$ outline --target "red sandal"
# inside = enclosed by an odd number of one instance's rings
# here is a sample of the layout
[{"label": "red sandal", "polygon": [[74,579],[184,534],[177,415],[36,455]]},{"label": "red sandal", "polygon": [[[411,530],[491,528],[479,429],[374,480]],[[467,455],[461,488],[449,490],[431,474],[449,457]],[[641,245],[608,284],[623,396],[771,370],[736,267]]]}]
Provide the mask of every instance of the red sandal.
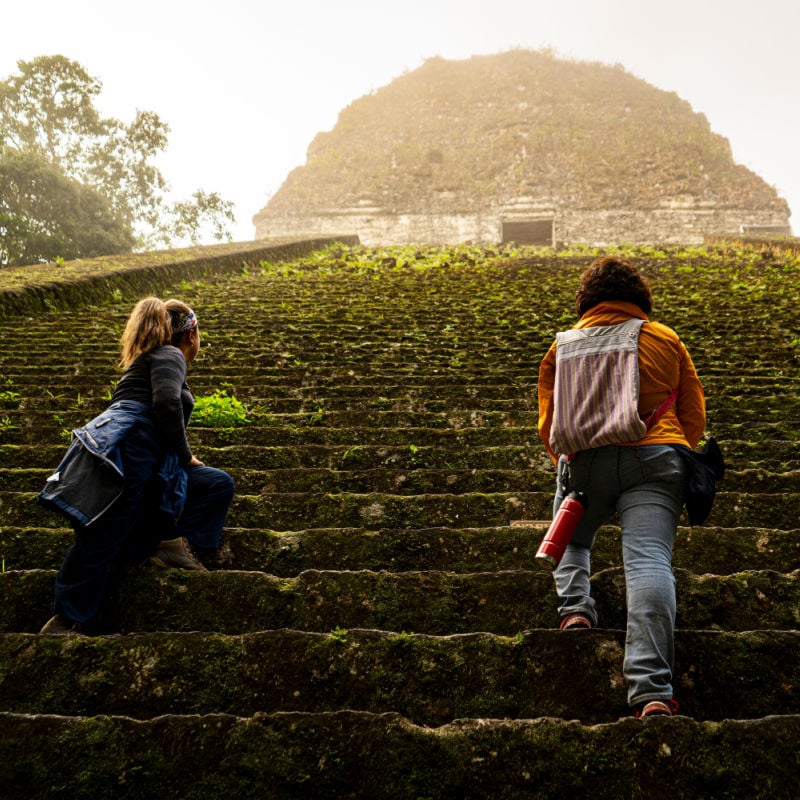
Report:
[{"label": "red sandal", "polygon": [[594,627],[592,620],[585,614],[578,612],[564,616],[560,623],[559,630],[565,630],[579,628],[590,628]]},{"label": "red sandal", "polygon": [[678,702],[673,699],[666,701],[655,700],[645,703],[643,707],[635,713],[636,718],[639,719],[656,716],[672,716],[677,713],[679,706]]}]

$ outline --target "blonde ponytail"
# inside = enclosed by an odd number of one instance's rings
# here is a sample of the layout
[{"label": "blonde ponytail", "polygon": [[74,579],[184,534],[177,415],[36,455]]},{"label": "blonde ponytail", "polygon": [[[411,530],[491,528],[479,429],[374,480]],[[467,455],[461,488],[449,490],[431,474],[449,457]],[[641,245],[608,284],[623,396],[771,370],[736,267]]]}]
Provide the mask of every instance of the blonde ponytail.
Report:
[{"label": "blonde ponytail", "polygon": [[138,302],[131,313],[121,338],[121,357],[120,364],[124,370],[142,354],[156,347],[169,343],[172,335],[170,316],[165,303],[156,297],[146,297]]}]

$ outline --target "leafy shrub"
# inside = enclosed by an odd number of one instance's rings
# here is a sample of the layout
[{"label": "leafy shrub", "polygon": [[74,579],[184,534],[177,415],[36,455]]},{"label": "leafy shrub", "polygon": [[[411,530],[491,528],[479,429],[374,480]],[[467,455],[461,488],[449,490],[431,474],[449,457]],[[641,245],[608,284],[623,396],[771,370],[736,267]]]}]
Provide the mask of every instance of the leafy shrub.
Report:
[{"label": "leafy shrub", "polygon": [[196,398],[191,420],[196,424],[206,427],[235,427],[245,425],[249,423],[247,408],[234,396],[228,394],[226,390],[219,390],[205,397]]}]

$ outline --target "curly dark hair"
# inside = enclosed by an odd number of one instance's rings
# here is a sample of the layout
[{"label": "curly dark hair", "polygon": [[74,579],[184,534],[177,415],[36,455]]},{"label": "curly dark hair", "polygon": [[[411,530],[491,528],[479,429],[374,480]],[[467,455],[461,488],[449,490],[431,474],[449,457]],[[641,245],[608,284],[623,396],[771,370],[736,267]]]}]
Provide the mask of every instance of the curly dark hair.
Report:
[{"label": "curly dark hair", "polygon": [[651,312],[653,299],[649,284],[634,265],[625,260],[614,257],[603,257],[594,261],[581,276],[580,287],[576,294],[576,311],[580,317],[592,307],[603,301],[624,301],[636,304],[646,315]]}]

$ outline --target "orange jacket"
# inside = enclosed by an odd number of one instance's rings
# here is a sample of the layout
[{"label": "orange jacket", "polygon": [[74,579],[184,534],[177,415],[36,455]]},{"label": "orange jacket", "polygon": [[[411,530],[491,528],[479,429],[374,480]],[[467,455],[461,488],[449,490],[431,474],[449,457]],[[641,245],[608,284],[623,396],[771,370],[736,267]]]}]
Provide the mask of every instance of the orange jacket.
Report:
[{"label": "orange jacket", "polygon": [[[647,315],[633,303],[618,301],[600,303],[587,311],[580,319],[575,328],[615,325],[633,317],[645,319],[639,338],[639,414],[644,419],[661,404],[677,386],[679,393],[676,401],[640,440],[625,444],[632,446],[648,444],[682,444],[693,448],[697,446],[705,430],[705,403],[703,390],[686,347],[672,329],[657,322],[650,322]],[[552,403],[555,379],[556,345],[554,341],[541,363],[538,382],[539,435],[554,461],[558,455],[551,450],[549,442],[553,412]]]}]

